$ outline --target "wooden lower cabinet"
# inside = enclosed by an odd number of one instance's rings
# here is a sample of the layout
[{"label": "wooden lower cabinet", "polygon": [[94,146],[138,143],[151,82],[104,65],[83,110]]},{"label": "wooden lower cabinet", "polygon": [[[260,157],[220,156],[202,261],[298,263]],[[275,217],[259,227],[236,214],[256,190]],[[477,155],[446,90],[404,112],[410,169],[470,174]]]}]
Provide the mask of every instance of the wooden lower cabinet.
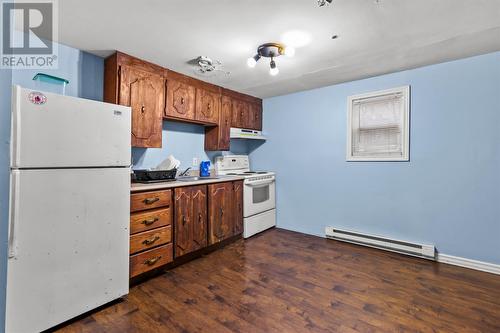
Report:
[{"label": "wooden lower cabinet", "polygon": [[208,184],[208,228],[209,234],[208,241],[209,245],[215,244],[234,235],[234,229],[232,197],[233,188],[232,183],[228,182],[224,183]]},{"label": "wooden lower cabinet", "polygon": [[131,194],[131,203],[130,208],[131,212],[130,221],[130,278],[136,277],[141,274],[172,262],[173,258],[172,231],[172,190],[168,189],[166,190],[152,191],[136,193]]},{"label": "wooden lower cabinet", "polygon": [[171,189],[131,193],[130,242],[130,277],[132,278],[172,262],[174,259],[218,243],[243,232],[243,181],[230,181],[213,184],[178,187]]},{"label": "wooden lower cabinet", "polygon": [[232,196],[233,212],[234,232],[234,235],[237,235],[243,233],[243,181],[235,181],[231,184],[233,184],[233,192]]},{"label": "wooden lower cabinet", "polygon": [[130,238],[130,254],[133,254],[156,247],[157,246],[169,243],[172,241],[171,226],[165,226],[167,227],[158,228],[151,230],[132,235]]},{"label": "wooden lower cabinet", "polygon": [[168,263],[172,262],[173,258],[172,243],[162,246],[136,254],[130,257],[130,277],[132,278],[151,270],[162,266]]},{"label": "wooden lower cabinet", "polygon": [[174,192],[175,218],[174,217],[175,239],[175,257],[179,257],[207,246],[207,206],[206,192],[207,190],[205,185],[193,186],[176,188]]}]

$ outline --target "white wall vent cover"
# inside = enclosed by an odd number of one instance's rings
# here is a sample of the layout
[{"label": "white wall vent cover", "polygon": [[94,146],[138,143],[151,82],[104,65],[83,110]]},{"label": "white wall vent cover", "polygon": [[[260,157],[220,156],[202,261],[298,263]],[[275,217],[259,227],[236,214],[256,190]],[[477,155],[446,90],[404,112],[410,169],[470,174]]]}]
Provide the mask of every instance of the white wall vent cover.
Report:
[{"label": "white wall vent cover", "polygon": [[367,246],[390,251],[410,255],[428,259],[435,260],[435,249],[434,245],[421,244],[387,238],[382,236],[373,235],[347,230],[343,230],[332,227],[325,227],[326,238],[348,242],[360,245]]}]

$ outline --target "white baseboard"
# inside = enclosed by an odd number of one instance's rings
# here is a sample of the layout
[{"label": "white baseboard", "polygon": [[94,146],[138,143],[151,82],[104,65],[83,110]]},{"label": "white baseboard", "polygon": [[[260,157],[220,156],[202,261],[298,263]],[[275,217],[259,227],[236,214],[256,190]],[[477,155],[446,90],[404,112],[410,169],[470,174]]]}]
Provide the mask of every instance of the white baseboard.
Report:
[{"label": "white baseboard", "polygon": [[438,253],[436,256],[436,260],[441,263],[445,263],[472,269],[500,275],[500,265],[470,259],[449,255]]}]

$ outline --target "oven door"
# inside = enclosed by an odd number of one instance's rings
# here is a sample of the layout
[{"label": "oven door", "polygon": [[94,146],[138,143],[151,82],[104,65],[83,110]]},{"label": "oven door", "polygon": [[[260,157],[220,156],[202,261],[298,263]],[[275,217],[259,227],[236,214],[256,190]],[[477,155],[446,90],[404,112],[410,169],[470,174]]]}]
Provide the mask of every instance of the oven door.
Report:
[{"label": "oven door", "polygon": [[275,178],[271,179],[261,180],[257,181],[245,182],[244,186],[244,217],[249,217],[275,208]]}]

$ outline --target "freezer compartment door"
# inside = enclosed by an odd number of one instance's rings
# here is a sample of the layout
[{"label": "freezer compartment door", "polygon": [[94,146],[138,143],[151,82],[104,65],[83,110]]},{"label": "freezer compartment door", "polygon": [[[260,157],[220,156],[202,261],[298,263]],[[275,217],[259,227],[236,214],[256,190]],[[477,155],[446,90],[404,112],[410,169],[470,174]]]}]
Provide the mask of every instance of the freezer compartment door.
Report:
[{"label": "freezer compartment door", "polygon": [[43,92],[37,92],[14,85],[12,101],[11,168],[41,168],[127,166],[131,164],[131,112],[129,107]]},{"label": "freezer compartment door", "polygon": [[40,332],[122,296],[128,293],[129,259],[129,231],[130,185],[128,168],[102,168],[104,169],[11,170],[11,217],[9,235],[10,254],[7,271],[6,332]]}]

